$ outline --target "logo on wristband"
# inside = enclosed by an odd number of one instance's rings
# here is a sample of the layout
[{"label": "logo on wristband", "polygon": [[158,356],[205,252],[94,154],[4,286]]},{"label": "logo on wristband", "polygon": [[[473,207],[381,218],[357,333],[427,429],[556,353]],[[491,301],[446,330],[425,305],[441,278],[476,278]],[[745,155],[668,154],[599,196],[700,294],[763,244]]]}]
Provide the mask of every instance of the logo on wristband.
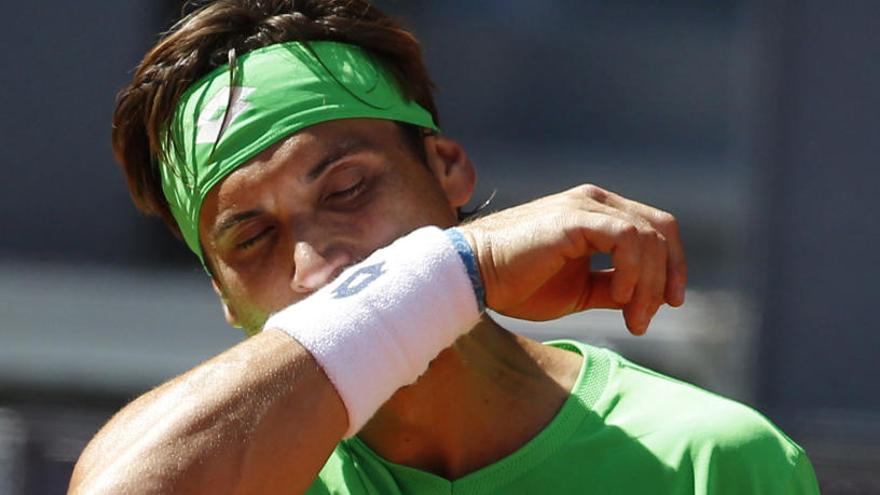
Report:
[{"label": "logo on wristband", "polygon": [[334,299],[340,299],[355,295],[370,285],[384,273],[383,268],[385,262],[384,261],[363,267],[352,274],[343,282],[339,286],[333,290]]}]

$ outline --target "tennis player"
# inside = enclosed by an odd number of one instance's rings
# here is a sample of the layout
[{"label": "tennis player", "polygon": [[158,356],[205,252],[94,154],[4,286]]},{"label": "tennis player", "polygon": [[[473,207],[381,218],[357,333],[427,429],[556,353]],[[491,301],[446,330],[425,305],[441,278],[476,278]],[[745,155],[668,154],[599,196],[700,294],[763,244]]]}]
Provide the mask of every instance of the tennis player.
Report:
[{"label": "tennis player", "polygon": [[[430,81],[415,36],[362,0],[218,0],[187,15],[149,51],[117,101],[112,142],[138,207],[161,216],[199,258],[222,300],[228,321],[251,336],[236,346],[133,401],[103,427],[82,454],[71,479],[70,493],[228,493],[393,494],[400,493],[815,494],[817,489],[812,467],[803,450],[760,414],[744,406],[633,364],[610,351],[570,340],[541,344],[505,331],[483,312],[486,307],[517,318],[547,320],[594,308],[618,309],[632,334],[644,333],[659,306],[683,304],[687,270],[675,219],[667,213],[588,184],[462,224],[459,211],[472,197],[476,172],[461,145],[441,134]],[[590,257],[610,252],[613,269],[592,272]]]}]

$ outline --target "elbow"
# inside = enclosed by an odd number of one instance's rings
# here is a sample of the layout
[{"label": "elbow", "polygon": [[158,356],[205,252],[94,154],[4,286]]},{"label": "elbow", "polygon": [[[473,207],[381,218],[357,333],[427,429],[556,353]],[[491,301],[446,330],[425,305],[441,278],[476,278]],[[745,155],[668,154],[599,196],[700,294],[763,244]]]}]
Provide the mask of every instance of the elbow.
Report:
[{"label": "elbow", "polygon": [[101,449],[95,446],[95,440],[93,440],[80,455],[74,467],[67,490],[68,495],[87,495],[131,492],[119,489],[127,485],[117,474],[113,473],[114,462],[108,455],[101,455]]},{"label": "elbow", "polygon": [[98,488],[97,480],[101,477],[100,473],[104,471],[101,467],[99,461],[87,448],[80,456],[74,467],[67,491],[68,495],[92,494],[101,492]]},{"label": "elbow", "polygon": [[74,468],[69,484],[67,492],[68,495],[77,495],[89,493],[94,493],[94,490],[88,489],[89,484],[88,480],[89,478],[85,473],[85,469],[83,466],[83,457],[80,457]]}]

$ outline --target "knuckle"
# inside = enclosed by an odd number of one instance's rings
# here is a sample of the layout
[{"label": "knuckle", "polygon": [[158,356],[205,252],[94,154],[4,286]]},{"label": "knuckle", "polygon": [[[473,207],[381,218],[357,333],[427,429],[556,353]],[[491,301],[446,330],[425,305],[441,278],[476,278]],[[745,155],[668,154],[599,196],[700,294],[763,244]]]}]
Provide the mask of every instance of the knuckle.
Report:
[{"label": "knuckle", "polygon": [[604,202],[608,195],[607,191],[596,185],[589,183],[577,187],[576,190],[579,195],[600,202]]},{"label": "knuckle", "polygon": [[659,251],[665,260],[668,255],[668,240],[662,234],[658,234],[655,241]]},{"label": "knuckle", "polygon": [[657,242],[661,249],[665,251],[667,250],[669,242],[666,236],[661,233],[658,233],[656,237]]},{"label": "knuckle", "polygon": [[620,231],[620,235],[622,242],[634,242],[641,238],[642,234],[640,230],[635,224],[627,223],[621,227]]},{"label": "knuckle", "polygon": [[664,242],[665,242],[665,238],[656,230],[652,228],[648,227],[643,227],[638,229],[640,239],[643,243],[652,247],[652,248],[657,246]]},{"label": "knuckle", "polygon": [[663,211],[659,211],[656,216],[655,220],[658,226],[668,232],[673,233],[677,233],[679,229],[679,225],[678,221],[675,216],[670,213]]}]

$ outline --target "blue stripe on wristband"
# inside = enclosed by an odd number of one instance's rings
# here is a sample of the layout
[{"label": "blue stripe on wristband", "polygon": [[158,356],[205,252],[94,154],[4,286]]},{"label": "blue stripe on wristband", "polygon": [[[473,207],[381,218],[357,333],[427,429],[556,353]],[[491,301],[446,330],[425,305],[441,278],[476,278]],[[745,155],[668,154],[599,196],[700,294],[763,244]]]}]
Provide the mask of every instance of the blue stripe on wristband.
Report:
[{"label": "blue stripe on wristband", "polygon": [[444,231],[452,243],[459,255],[466,268],[467,273],[472,284],[477,301],[479,311],[482,312],[486,309],[485,302],[485,293],[473,250],[469,243],[458,228],[449,228]]}]

